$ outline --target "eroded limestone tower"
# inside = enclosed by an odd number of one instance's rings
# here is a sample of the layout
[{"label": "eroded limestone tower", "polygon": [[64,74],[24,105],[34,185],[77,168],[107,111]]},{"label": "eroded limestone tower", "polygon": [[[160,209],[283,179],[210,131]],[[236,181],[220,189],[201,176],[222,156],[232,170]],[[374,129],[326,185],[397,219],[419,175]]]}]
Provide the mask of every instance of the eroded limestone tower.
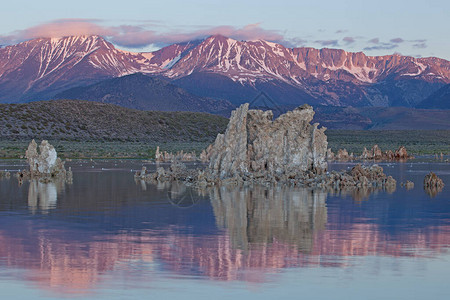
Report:
[{"label": "eroded limestone tower", "polygon": [[324,132],[326,127],[318,128],[319,123],[311,124],[314,114],[312,107],[306,104],[282,115],[273,121],[273,111],[249,110],[249,104],[243,104],[237,110],[233,111],[225,134],[219,134],[209,153],[210,161],[209,168],[213,175],[221,179],[246,176],[250,174],[255,177],[280,176],[291,177],[301,172],[310,171],[321,174],[327,167],[326,161],[327,143],[327,138]]}]

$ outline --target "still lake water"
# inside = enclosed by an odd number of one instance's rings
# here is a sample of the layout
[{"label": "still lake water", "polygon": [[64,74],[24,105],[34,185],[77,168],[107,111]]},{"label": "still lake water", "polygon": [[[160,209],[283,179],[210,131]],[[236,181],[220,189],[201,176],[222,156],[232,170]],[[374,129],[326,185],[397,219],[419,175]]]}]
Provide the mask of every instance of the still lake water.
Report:
[{"label": "still lake water", "polygon": [[[15,178],[0,180],[0,286],[2,299],[76,298],[103,299],[259,299],[450,299],[450,164],[436,161],[414,160],[406,163],[382,163],[386,173],[399,181],[395,191],[369,191],[335,192],[280,187],[272,189],[260,187],[249,188],[221,187],[198,192],[181,184],[154,185],[134,180],[134,171],[141,168],[142,161],[88,161],[67,163],[74,171],[73,184],[26,182],[20,186]],[[423,178],[430,170],[435,171],[448,185],[433,198],[422,189]],[[22,161],[0,161],[0,169],[18,170],[26,167]],[[412,180],[416,187],[410,191],[400,187],[400,181]],[[347,169],[352,164],[333,163],[329,169]],[[151,169],[155,165],[143,163]]]}]

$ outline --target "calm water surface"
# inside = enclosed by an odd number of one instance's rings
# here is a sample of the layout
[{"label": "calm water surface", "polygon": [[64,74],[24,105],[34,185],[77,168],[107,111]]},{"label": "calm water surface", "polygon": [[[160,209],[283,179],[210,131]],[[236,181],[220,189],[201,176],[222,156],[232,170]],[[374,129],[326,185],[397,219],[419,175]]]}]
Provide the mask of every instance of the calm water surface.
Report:
[{"label": "calm water surface", "polygon": [[[415,183],[415,189],[407,190],[398,185],[396,190],[379,190],[327,191],[280,187],[271,189],[260,187],[247,188],[223,187],[197,191],[180,184],[166,184],[154,185],[134,180],[133,173],[144,164],[140,161],[81,161],[67,163],[74,171],[73,184],[58,182],[45,184],[33,181],[19,185],[15,178],[0,180],[0,284],[2,299],[70,298],[111,299],[154,299],[274,299],[449,299],[450,255],[450,163],[420,160],[406,163],[387,163],[380,165],[399,182],[409,180]],[[423,177],[432,169],[448,184],[440,193],[431,198],[422,188]],[[18,170],[26,167],[21,161],[0,161],[0,169]],[[329,169],[346,169],[353,165],[334,163]],[[151,169],[155,165],[143,163]]]}]

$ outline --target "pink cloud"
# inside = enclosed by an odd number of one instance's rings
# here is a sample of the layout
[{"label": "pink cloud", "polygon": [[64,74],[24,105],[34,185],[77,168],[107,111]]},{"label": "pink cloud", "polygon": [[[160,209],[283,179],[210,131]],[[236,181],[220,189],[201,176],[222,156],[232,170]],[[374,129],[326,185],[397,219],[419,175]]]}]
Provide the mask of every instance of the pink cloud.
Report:
[{"label": "pink cloud", "polygon": [[7,44],[16,43],[35,38],[58,37],[74,35],[99,35],[107,38],[117,45],[134,48],[144,47],[152,44],[161,45],[204,38],[211,35],[218,34],[241,40],[247,40],[262,39],[275,42],[280,42],[284,41],[284,36],[274,30],[268,30],[261,28],[260,24],[250,24],[241,28],[237,28],[232,26],[221,26],[187,32],[175,32],[161,33],[153,30],[149,30],[143,26],[130,25],[110,26],[102,26],[100,20],[90,19],[61,19],[14,32],[10,35],[6,36],[0,36],[0,41]]},{"label": "pink cloud", "polygon": [[101,26],[95,23],[94,20],[76,19],[63,19],[61,20],[56,20],[52,22],[39,25],[22,30],[16,31],[9,35],[10,39],[16,39],[17,41],[30,39],[37,38],[58,37],[74,35],[109,35],[114,33],[109,28]]}]

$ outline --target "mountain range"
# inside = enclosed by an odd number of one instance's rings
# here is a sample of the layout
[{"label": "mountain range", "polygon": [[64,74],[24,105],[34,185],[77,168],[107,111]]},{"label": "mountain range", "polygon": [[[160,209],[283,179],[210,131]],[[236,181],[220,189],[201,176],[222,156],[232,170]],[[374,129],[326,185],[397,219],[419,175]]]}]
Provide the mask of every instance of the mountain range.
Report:
[{"label": "mountain range", "polygon": [[[58,38],[40,38],[0,48],[0,102],[12,103],[51,99],[71,88],[91,85],[106,80],[136,73],[141,73],[157,78],[159,85],[168,87],[159,89],[161,93],[173,93],[175,86],[182,95],[188,94],[217,108],[227,106],[226,102],[213,103],[212,99],[229,101],[234,105],[251,101],[263,93],[275,105],[299,105],[305,103],[316,105],[361,107],[366,106],[388,107],[392,106],[427,107],[425,100],[450,83],[450,61],[438,58],[417,58],[398,55],[368,56],[361,52],[355,53],[337,49],[287,48],[282,45],[262,40],[248,41],[239,41],[215,34],[203,40],[174,44],[153,52],[137,53],[120,50],[100,36],[73,36]],[[432,100],[433,108],[448,106],[445,100]],[[85,94],[78,95],[72,90],[69,94],[78,98]],[[142,109],[146,108],[141,99],[137,101]],[[134,107],[132,101],[121,99],[132,103],[127,107]],[[135,80],[141,80],[136,75]]]}]

